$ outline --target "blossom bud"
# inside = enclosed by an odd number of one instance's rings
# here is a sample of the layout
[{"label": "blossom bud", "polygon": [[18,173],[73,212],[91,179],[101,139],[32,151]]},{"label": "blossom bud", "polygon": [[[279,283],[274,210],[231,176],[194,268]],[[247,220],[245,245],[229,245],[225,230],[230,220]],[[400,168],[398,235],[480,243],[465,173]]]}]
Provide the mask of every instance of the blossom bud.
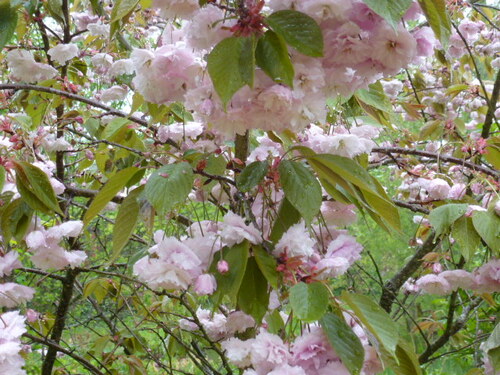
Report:
[{"label": "blossom bud", "polygon": [[228,261],[222,260],[217,263],[217,269],[219,273],[224,274],[228,272],[229,270],[229,266],[227,262]]}]

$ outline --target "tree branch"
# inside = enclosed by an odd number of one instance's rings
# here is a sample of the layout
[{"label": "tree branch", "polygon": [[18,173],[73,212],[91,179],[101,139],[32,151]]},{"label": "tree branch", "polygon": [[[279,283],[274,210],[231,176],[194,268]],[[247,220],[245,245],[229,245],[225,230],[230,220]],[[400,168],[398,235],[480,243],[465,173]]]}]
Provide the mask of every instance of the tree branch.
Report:
[{"label": "tree branch", "polygon": [[499,99],[500,91],[500,68],[497,74],[489,104],[488,109],[483,126],[481,134],[481,137],[485,139],[489,137],[491,126],[495,117],[495,112],[497,104]]},{"label": "tree branch", "polygon": [[436,248],[440,241],[434,242],[435,238],[434,232],[432,232],[422,245],[417,250],[413,256],[403,268],[392,278],[384,284],[379,304],[383,309],[389,313],[391,312],[392,306],[402,285],[414,274],[423,262],[422,258],[427,254]]},{"label": "tree branch", "polygon": [[105,375],[100,370],[91,363],[84,358],[73,352],[59,345],[55,342],[49,339],[38,337],[28,333],[24,333],[23,336],[33,341],[41,344],[47,346],[57,352],[63,353],[74,359],[81,364],[87,369],[96,375]]},{"label": "tree branch", "polygon": [[475,164],[466,160],[450,156],[443,155],[426,151],[422,151],[413,149],[409,149],[398,147],[377,147],[372,149],[372,153],[393,154],[402,154],[419,156],[439,160],[446,162],[463,166],[475,171],[484,173],[493,177],[499,178],[500,173],[487,167]]}]

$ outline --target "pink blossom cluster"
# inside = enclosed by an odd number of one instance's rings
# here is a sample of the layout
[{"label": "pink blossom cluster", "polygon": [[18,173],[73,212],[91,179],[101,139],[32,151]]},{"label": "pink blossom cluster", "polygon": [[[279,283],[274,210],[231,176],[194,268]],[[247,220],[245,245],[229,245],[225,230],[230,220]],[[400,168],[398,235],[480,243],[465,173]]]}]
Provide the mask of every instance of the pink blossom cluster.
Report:
[{"label": "pink blossom cluster", "polygon": [[68,251],[63,248],[60,244],[64,237],[77,237],[83,229],[83,222],[79,221],[68,221],[52,227],[48,229],[41,227],[37,230],[31,231],[26,237],[26,243],[29,250],[32,254],[31,261],[38,267],[44,270],[51,269],[61,270],[67,266],[74,267],[80,266],[85,260],[87,256],[84,251],[76,250]]},{"label": "pink blossom cluster", "polygon": [[192,319],[180,319],[179,324],[180,328],[190,332],[199,330],[202,327],[212,341],[217,341],[232,337],[237,334],[246,332],[244,331],[255,326],[255,321],[253,317],[241,311],[236,310],[225,314],[213,312],[205,309],[199,308],[196,312],[196,316],[201,327]]},{"label": "pink blossom cluster", "polygon": [[449,294],[459,288],[472,290],[481,293],[492,293],[500,291],[500,259],[493,258],[488,262],[471,273],[461,269],[444,271],[437,274],[430,274],[423,276],[416,281],[414,285],[407,285],[407,290],[414,292],[421,291],[428,294],[445,295]]},{"label": "pink blossom cluster", "polygon": [[26,375],[26,373],[22,367],[24,366],[24,360],[20,353],[22,349],[22,345],[20,339],[22,334],[26,332],[25,323],[24,325],[25,319],[18,311],[10,311],[0,315],[0,374],[19,375]]},{"label": "pink blossom cluster", "polygon": [[[244,340],[234,337],[227,339],[221,343],[229,361],[237,367],[244,369],[244,375],[263,375],[267,374],[280,375],[325,375],[330,374],[349,375],[348,371],[329,342],[323,330],[318,326],[313,325],[291,343],[286,343],[277,335],[267,332],[263,327],[255,338]],[[364,330],[353,320],[348,318],[355,333],[359,338],[365,350],[364,366],[362,371],[363,375],[375,374],[383,369],[375,349],[370,345]]]},{"label": "pink blossom cluster", "polygon": [[222,10],[210,4],[201,8],[195,0],[166,2],[159,0],[153,5],[161,10],[161,15],[167,18],[180,17],[188,20],[179,31],[168,27],[162,39],[163,45],[155,51],[137,49],[132,52],[132,59],[136,76],[133,81],[134,88],[150,102],[167,104],[176,101],[183,101],[188,109],[194,111],[196,119],[225,134],[243,133],[250,128],[279,131],[287,129],[298,131],[313,122],[323,122],[326,117],[325,100],[333,94],[351,95],[357,89],[364,88],[382,77],[395,74],[413,61],[419,55],[429,55],[428,48],[417,47],[431,38],[415,37],[401,25],[395,30],[359,0],[337,1],[270,1],[266,12],[292,8],[307,14],[314,18],[320,26],[325,40],[324,58],[316,59],[291,51],[295,72],[292,88],[275,82],[257,68],[253,88],[245,87],[239,90],[224,109],[206,72],[202,57],[224,38],[231,36],[229,30],[236,22],[233,18],[227,17]]},{"label": "pink blossom cluster", "polygon": [[[35,292],[32,288],[12,282],[8,282],[4,283],[0,283],[0,307],[4,307],[11,308],[27,301],[31,300]],[[10,276],[13,270],[22,267],[22,265],[18,258],[18,253],[12,251],[0,256],[0,278]]]}]

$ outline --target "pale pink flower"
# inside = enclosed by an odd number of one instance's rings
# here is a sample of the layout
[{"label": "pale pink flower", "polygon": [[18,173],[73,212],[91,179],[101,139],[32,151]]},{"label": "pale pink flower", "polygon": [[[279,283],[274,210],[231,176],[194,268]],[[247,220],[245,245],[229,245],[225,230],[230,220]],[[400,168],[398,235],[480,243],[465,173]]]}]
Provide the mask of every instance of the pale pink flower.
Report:
[{"label": "pale pink flower", "polygon": [[217,283],[215,278],[213,275],[209,274],[203,274],[199,276],[198,276],[194,284],[194,288],[195,292],[199,295],[209,295],[213,294],[217,287]]},{"label": "pale pink flower", "polygon": [[165,143],[169,139],[177,142],[182,141],[186,138],[195,138],[202,134],[204,130],[204,128],[202,124],[198,122],[188,122],[184,123],[177,123],[171,124],[167,126],[160,126],[157,133],[160,142]]},{"label": "pale pink flower", "polygon": [[7,53],[6,58],[7,64],[11,71],[11,78],[15,81],[20,81],[32,83],[43,81],[53,78],[58,74],[57,70],[51,66],[46,64],[36,62],[32,53],[22,49],[16,49]]},{"label": "pale pink flower", "polygon": [[267,374],[270,375],[307,375],[307,374],[302,367],[296,366],[291,366],[287,364],[281,366],[276,368],[272,371]]},{"label": "pale pink flower", "polygon": [[25,323],[24,325],[25,319],[18,311],[11,311],[0,315],[0,374],[19,375],[25,375],[25,372],[22,368],[24,364],[24,359],[18,354],[22,350],[20,339],[22,334],[26,332]]},{"label": "pale pink flower", "polygon": [[464,270],[459,269],[457,270],[449,270],[441,272],[438,276],[445,278],[449,283],[453,291],[457,290],[458,288],[467,289],[474,289],[475,283],[474,275]]},{"label": "pale pink flower", "polygon": [[236,244],[242,243],[245,239],[254,244],[257,244],[261,242],[261,235],[257,228],[252,224],[249,225],[245,224],[244,219],[236,214],[229,211],[224,217],[223,221],[220,226],[221,230],[220,235],[225,244],[230,247]]},{"label": "pale pink flower", "polygon": [[218,313],[214,313],[209,310],[199,308],[196,313],[198,318],[211,340],[218,341],[227,336],[227,327],[226,329],[227,318],[222,314]]},{"label": "pale pink flower", "polygon": [[229,265],[226,260],[222,260],[217,263],[217,269],[219,273],[224,274],[228,272],[229,270]]},{"label": "pale pink flower", "polygon": [[419,278],[416,282],[416,286],[423,291],[429,294],[444,295],[451,293],[453,287],[449,283],[445,278],[438,275],[429,274]]},{"label": "pale pink flower", "polygon": [[203,50],[208,50],[224,39],[232,35],[228,28],[236,24],[236,20],[232,19],[225,19],[225,13],[220,9],[214,6],[205,6],[195,12],[191,20],[183,29],[188,45],[196,49]]},{"label": "pale pink flower", "polygon": [[229,362],[240,368],[247,367],[251,365],[251,354],[252,344],[254,340],[250,339],[250,340],[243,341],[237,338],[230,338],[220,343],[226,354],[227,358]]},{"label": "pale pink flower", "polygon": [[417,49],[417,43],[411,34],[401,26],[397,31],[388,26],[379,32],[372,42],[373,57],[384,65],[384,73],[390,75],[397,74],[400,69],[410,63],[416,55]]},{"label": "pale pink flower", "polygon": [[116,85],[102,91],[101,94],[101,100],[104,102],[120,101],[125,99],[127,95],[128,91],[126,88],[119,86]]},{"label": "pale pink flower", "polygon": [[450,199],[459,200],[463,198],[466,193],[467,186],[463,183],[455,183],[450,189],[448,194],[448,198]]},{"label": "pale pink flower", "polygon": [[450,190],[450,187],[448,183],[444,180],[439,178],[435,178],[435,179],[430,180],[428,184],[427,189],[429,196],[429,198],[436,200],[442,200],[447,198],[449,194]]},{"label": "pale pink flower", "polygon": [[491,259],[490,261],[479,268],[474,272],[475,279],[476,285],[475,289],[482,292],[496,292],[500,291],[500,259]]},{"label": "pale pink flower", "polygon": [[27,309],[26,313],[26,317],[28,322],[32,323],[38,320],[40,316],[40,313],[32,309]]},{"label": "pale pink flower", "polygon": [[134,64],[132,60],[130,59],[122,59],[114,62],[111,66],[108,71],[108,75],[113,78],[117,77],[118,76],[126,74],[126,75],[130,75],[134,73]]},{"label": "pale pink flower", "polygon": [[361,258],[360,254],[363,248],[362,245],[357,242],[355,238],[349,235],[341,234],[328,245],[327,252],[325,257],[342,257],[348,260],[350,265]]},{"label": "pale pink flower", "polygon": [[198,256],[187,246],[173,237],[160,238],[157,235],[155,239],[160,241],[156,245],[149,249],[149,253],[157,257],[144,257],[134,264],[133,270],[140,280],[147,283],[152,289],[187,289],[196,279],[202,272],[202,263]]},{"label": "pale pink flower", "polygon": [[417,44],[417,55],[427,57],[432,56],[434,52],[434,48],[436,48],[439,43],[435,37],[434,33],[430,27],[422,27],[413,34],[413,36],[416,40]]},{"label": "pale pink flower", "polygon": [[312,239],[305,225],[305,221],[302,221],[293,225],[284,233],[276,245],[273,251],[274,256],[278,257],[282,254],[286,254],[289,257],[308,257],[313,254],[316,241]]},{"label": "pale pink flower", "polygon": [[247,314],[242,311],[232,311],[227,317],[227,321],[226,328],[228,333],[232,335],[236,333],[241,333],[245,332],[249,328],[254,327],[256,322],[253,317]]},{"label": "pale pink flower", "polygon": [[261,330],[255,338],[251,348],[251,362],[255,370],[260,374],[265,374],[282,365],[287,364],[290,358],[290,353],[280,337],[262,330]]},{"label": "pale pink flower", "polygon": [[87,12],[72,12],[71,15],[77,28],[77,30],[85,30],[89,24],[97,22],[99,18],[99,16],[90,14]]},{"label": "pale pink flower", "polygon": [[68,61],[79,55],[79,49],[77,45],[71,43],[69,44],[60,44],[48,50],[48,55],[55,61],[61,65],[65,64]]},{"label": "pale pink flower", "polygon": [[87,26],[88,32],[89,30],[90,35],[98,37],[108,38],[110,34],[110,25],[111,24],[103,23],[99,21],[94,23],[89,23]]},{"label": "pale pink flower", "polygon": [[0,307],[6,307],[11,308],[30,300],[34,297],[35,290],[29,287],[10,282],[6,283],[0,285]]},{"label": "pale pink flower", "polygon": [[310,330],[305,332],[294,341],[291,350],[293,356],[292,363],[303,368],[307,374],[317,374],[319,369],[323,368],[330,362],[339,360],[337,355],[329,343],[325,334],[321,328],[317,326],[313,326]]},{"label": "pale pink flower", "polygon": [[174,18],[181,18],[186,19],[192,17],[194,13],[199,7],[199,2],[196,0],[153,0],[153,7],[160,9],[160,13],[162,17],[169,19]]},{"label": "pale pink flower", "polygon": [[9,276],[11,275],[12,271],[23,266],[22,265],[21,263],[18,259],[18,253],[14,251],[11,251],[0,257],[0,277]]},{"label": "pale pink flower", "polygon": [[339,256],[325,258],[316,263],[314,267],[319,272],[318,279],[323,280],[330,278],[337,277],[342,275],[348,270],[350,266],[350,262],[346,258]]},{"label": "pale pink flower", "polygon": [[146,50],[134,49],[131,55],[132,60],[135,66],[136,75],[132,82],[136,90],[148,101],[159,104],[165,104],[177,101],[182,101],[187,90],[195,88],[197,77],[202,73],[202,65],[201,60],[196,57],[191,50],[182,45],[182,42],[174,45],[166,45],[153,52]]},{"label": "pale pink flower", "polygon": [[325,221],[327,225],[346,226],[355,222],[356,222],[357,218],[355,211],[354,212],[355,206],[353,205],[347,205],[340,202],[332,201],[327,201],[322,203],[321,208],[321,212]]}]

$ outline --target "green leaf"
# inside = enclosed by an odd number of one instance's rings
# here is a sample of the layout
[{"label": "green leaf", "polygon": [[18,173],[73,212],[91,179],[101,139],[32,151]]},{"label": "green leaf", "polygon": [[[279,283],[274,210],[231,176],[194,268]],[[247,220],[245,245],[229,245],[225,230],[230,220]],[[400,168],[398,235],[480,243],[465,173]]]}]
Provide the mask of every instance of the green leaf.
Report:
[{"label": "green leaf", "polygon": [[285,197],[282,201],[279,209],[278,214],[271,232],[270,239],[273,243],[277,243],[281,238],[284,233],[293,225],[299,222],[301,218],[299,211],[295,209],[288,199]]},{"label": "green leaf", "polygon": [[397,346],[394,355],[389,354],[389,353],[381,347],[381,357],[384,364],[389,367],[394,371],[396,375],[421,375],[422,371],[419,364],[418,359],[414,351],[409,344],[400,340]]},{"label": "green leaf", "polygon": [[387,313],[381,309],[379,305],[366,296],[352,293],[342,293],[342,300],[348,305],[363,324],[375,337],[378,341],[380,345],[384,347],[391,355],[395,354],[399,338],[398,327]]},{"label": "green leaf", "polygon": [[185,201],[192,188],[194,178],[191,166],[185,161],[180,163],[165,165],[154,172],[147,182],[145,189],[145,195],[147,199],[159,213],[166,213],[170,211],[177,205]]},{"label": "green leaf", "polygon": [[490,358],[492,366],[495,371],[500,371],[500,324],[497,324],[495,328],[489,337],[484,344],[483,350]]},{"label": "green leaf", "polygon": [[285,43],[283,39],[270,29],[258,41],[255,53],[257,65],[270,77],[276,82],[285,84],[292,88],[293,87],[294,69]]},{"label": "green leaf", "polygon": [[33,214],[32,208],[20,198],[10,202],[2,211],[1,216],[0,224],[3,240],[3,244],[7,245],[12,237],[16,238],[16,240],[21,241],[30,225]]},{"label": "green leaf", "polygon": [[130,124],[130,120],[129,120],[125,118],[116,118],[112,120],[106,125],[106,126],[101,135],[101,139],[109,139],[119,132],[125,125]]},{"label": "green leaf", "polygon": [[359,374],[363,366],[364,354],[364,349],[357,335],[353,331],[351,327],[340,317],[332,313],[326,313],[320,320],[320,324],[327,337],[329,342],[334,350],[351,374],[355,375]]},{"label": "green leaf", "polygon": [[110,23],[120,20],[126,16],[135,9],[135,8],[139,2],[139,0],[117,0],[114,4],[111,14],[111,18]]},{"label": "green leaf", "polygon": [[18,15],[16,9],[10,5],[10,1],[2,0],[0,3],[0,50],[10,41],[13,36],[16,29],[18,19]]},{"label": "green leaf", "polygon": [[273,334],[279,334],[281,330],[285,329],[285,325],[278,309],[276,309],[266,316],[266,322],[268,325],[268,329],[267,327],[268,332],[272,333]]},{"label": "green leaf", "polygon": [[353,160],[342,156],[326,154],[319,154],[308,157],[307,158],[312,167],[321,177],[326,179],[331,183],[338,183],[336,179],[330,182],[329,173],[331,170],[338,176],[364,190],[371,191],[377,194],[377,187],[373,182],[371,175],[366,170]]},{"label": "green leaf", "polygon": [[413,2],[413,0],[362,0],[366,5],[376,13],[383,18],[396,30],[401,19]]},{"label": "green leaf", "polygon": [[362,190],[363,195],[370,208],[376,212],[379,216],[395,230],[401,230],[401,225],[399,212],[396,206],[390,201],[375,194],[371,191],[366,190]]},{"label": "green leaf", "polygon": [[209,74],[215,89],[221,100],[225,108],[227,104],[238,90],[246,85],[253,86],[253,80],[255,67],[254,44],[253,38],[249,37],[231,37],[223,40],[217,44],[207,58],[207,65]]},{"label": "green leaf", "polygon": [[460,247],[461,253],[464,256],[465,260],[469,260],[475,253],[476,250],[480,244],[481,239],[475,229],[471,218],[467,217],[461,217],[453,223],[452,236],[457,242]]},{"label": "green leaf", "polygon": [[303,13],[292,10],[281,10],[272,14],[266,18],[266,22],[274,32],[280,36],[291,46],[301,53],[313,57],[322,57],[324,48],[322,32],[319,26],[313,18]]},{"label": "green leaf", "polygon": [[279,275],[277,271],[277,264],[276,259],[260,246],[254,246],[252,249],[258,266],[260,270],[269,283],[274,289],[278,289],[278,285]]},{"label": "green leaf", "polygon": [[6,172],[4,167],[0,165],[0,192],[2,192],[4,187],[5,179]]},{"label": "green leaf", "polygon": [[243,192],[247,192],[249,191],[260,183],[266,175],[269,169],[269,165],[267,161],[256,161],[246,166],[236,180],[236,184],[238,189]]},{"label": "green leaf", "polygon": [[308,284],[301,282],[291,287],[289,298],[290,304],[295,316],[304,321],[310,322],[318,320],[323,316],[328,306],[329,300],[329,293],[327,288],[320,282],[316,282]]},{"label": "green leaf", "polygon": [[311,222],[315,215],[319,212],[322,200],[322,193],[320,184],[314,175],[304,164],[300,162],[284,160],[279,165],[280,182],[286,197],[293,206],[301,215],[307,223]]},{"label": "green leaf", "polygon": [[446,0],[418,0],[418,1],[429,24],[437,38],[441,43],[442,47],[446,49],[448,45],[450,34],[451,36],[451,24],[450,19],[446,10]]},{"label": "green leaf", "polygon": [[40,169],[26,162],[13,162],[16,173],[16,185],[21,195],[32,208],[47,213],[52,211],[61,214],[63,214],[59,206],[56,195],[46,174]]},{"label": "green leaf", "polygon": [[355,95],[358,100],[363,102],[375,108],[387,113],[393,113],[392,105],[388,97],[386,96],[381,83],[379,82],[369,85],[369,89],[360,89],[355,92]]},{"label": "green leaf", "polygon": [[254,257],[250,257],[248,260],[244,276],[238,294],[238,307],[246,313],[253,316],[258,325],[266,313],[269,302],[269,294],[267,281],[260,269]]},{"label": "green leaf", "polygon": [[[217,306],[222,302],[224,296],[228,296],[233,304],[235,303],[237,298],[238,292],[244,277],[249,255],[249,242],[245,240],[243,242],[230,248],[225,247],[218,253],[216,255],[209,271],[215,276],[217,283],[217,289],[211,298]],[[217,262],[220,260],[225,260],[229,266],[228,272],[222,274],[217,271]]]},{"label": "green leaf", "polygon": [[429,216],[429,220],[436,233],[436,238],[442,234],[448,230],[454,222],[466,213],[468,205],[466,204],[446,204],[435,209],[430,212]]},{"label": "green leaf", "polygon": [[118,211],[113,231],[113,241],[112,254],[108,263],[114,262],[119,256],[122,250],[127,243],[135,228],[139,217],[140,205],[138,201],[138,197],[144,189],[144,185],[132,191],[122,202]]},{"label": "green leaf", "polygon": [[500,252],[500,217],[496,215],[493,209],[490,209],[486,212],[473,212],[472,217],[473,225],[477,232],[490,248],[497,256]]},{"label": "green leaf", "polygon": [[133,167],[129,167],[118,172],[110,178],[107,182],[95,197],[84,215],[83,220],[85,226],[98,214],[102,211],[105,207],[116,195],[120,191],[126,186],[128,182],[139,170],[139,168]]}]

